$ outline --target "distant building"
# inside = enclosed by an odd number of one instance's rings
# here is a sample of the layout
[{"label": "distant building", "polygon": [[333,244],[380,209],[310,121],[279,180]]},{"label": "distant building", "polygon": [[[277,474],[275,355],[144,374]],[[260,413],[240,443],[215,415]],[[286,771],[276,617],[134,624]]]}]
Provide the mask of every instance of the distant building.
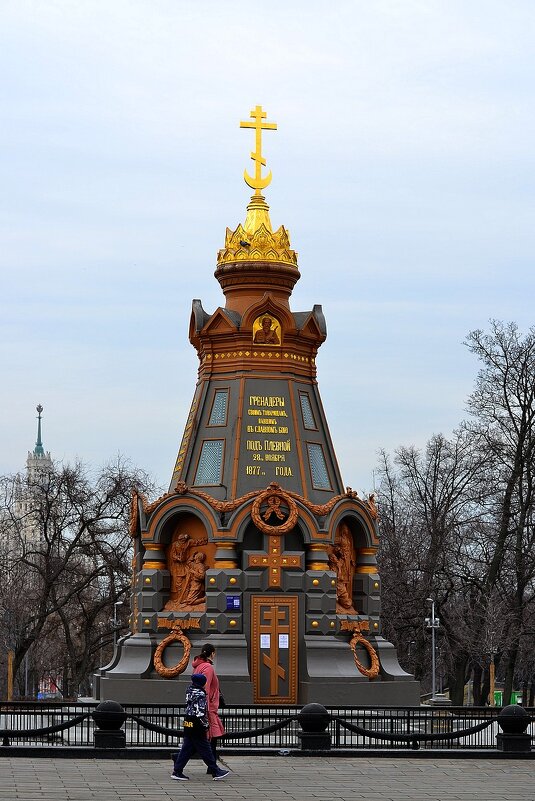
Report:
[{"label": "distant building", "polygon": [[49,452],[45,452],[42,441],[42,414],[43,408],[40,403],[36,408],[38,415],[37,437],[34,449],[28,452],[26,463],[26,475],[19,474],[16,479],[13,510],[13,524],[9,547],[10,556],[18,555],[20,551],[29,546],[38,544],[42,536],[37,497],[39,489],[53,470],[53,463]]}]

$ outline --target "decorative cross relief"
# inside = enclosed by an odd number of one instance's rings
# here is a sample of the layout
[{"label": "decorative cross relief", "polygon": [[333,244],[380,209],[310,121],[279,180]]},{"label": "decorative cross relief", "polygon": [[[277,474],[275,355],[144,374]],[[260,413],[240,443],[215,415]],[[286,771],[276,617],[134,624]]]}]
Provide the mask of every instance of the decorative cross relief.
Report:
[{"label": "decorative cross relief", "polygon": [[266,551],[245,551],[245,568],[253,567],[267,569],[269,573],[268,587],[272,588],[282,588],[281,583],[282,575],[281,571],[286,569],[303,570],[304,560],[304,553],[300,552],[283,551],[282,536],[270,534],[265,536],[265,541]]},{"label": "decorative cross relief", "polygon": [[262,609],[264,625],[260,624],[260,630],[261,634],[265,633],[269,634],[271,646],[269,654],[262,652],[263,665],[268,669],[270,677],[270,696],[279,696],[279,679],[286,680],[286,671],[279,663],[279,655],[278,640],[279,634],[285,634],[289,637],[290,627],[287,622],[288,613],[286,608],[282,609],[276,606]]},{"label": "decorative cross relief", "polygon": [[298,668],[299,656],[298,643],[299,639],[298,624],[299,600],[297,596],[285,594],[271,594],[253,595],[251,599],[251,673],[254,689],[254,698],[256,703],[282,703],[293,704],[297,703]]}]

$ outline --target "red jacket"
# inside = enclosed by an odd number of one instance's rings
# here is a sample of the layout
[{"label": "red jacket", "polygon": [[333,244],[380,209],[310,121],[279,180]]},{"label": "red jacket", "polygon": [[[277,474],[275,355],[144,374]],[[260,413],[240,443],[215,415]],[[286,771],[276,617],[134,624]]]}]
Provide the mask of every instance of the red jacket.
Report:
[{"label": "red jacket", "polygon": [[208,713],[210,726],[209,733],[210,737],[221,737],[225,732],[222,722],[218,715],[219,701],[219,681],[212,662],[197,655],[193,661],[192,665],[194,673],[203,673],[206,677],[206,681],[205,690],[208,702]]}]

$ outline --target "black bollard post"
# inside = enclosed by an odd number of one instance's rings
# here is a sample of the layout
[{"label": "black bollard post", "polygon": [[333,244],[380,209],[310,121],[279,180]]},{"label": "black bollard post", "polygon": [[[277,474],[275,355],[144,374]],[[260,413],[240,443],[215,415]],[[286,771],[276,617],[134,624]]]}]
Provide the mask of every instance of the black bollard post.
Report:
[{"label": "black bollard post", "polygon": [[531,718],[523,707],[516,705],[510,705],[503,708],[498,716],[498,723],[503,732],[497,734],[497,750],[510,753],[525,753],[531,751],[531,735],[524,733],[531,720]]},{"label": "black bollard post", "polygon": [[126,736],[122,728],[127,716],[122,706],[118,702],[111,700],[100,702],[92,713],[92,717],[98,727],[94,733],[94,747],[105,749],[122,749],[126,748]]},{"label": "black bollard post", "polygon": [[301,750],[312,750],[317,751],[330,750],[331,746],[331,735],[325,731],[331,719],[331,715],[323,705],[316,703],[309,703],[302,708],[297,717],[302,730],[298,734],[301,744]]}]

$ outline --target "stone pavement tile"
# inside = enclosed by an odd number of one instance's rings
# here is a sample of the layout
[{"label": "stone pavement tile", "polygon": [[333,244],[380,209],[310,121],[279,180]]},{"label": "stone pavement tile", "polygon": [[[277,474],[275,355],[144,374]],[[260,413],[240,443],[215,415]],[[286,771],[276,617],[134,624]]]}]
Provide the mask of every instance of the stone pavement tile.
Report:
[{"label": "stone pavement tile", "polygon": [[170,780],[171,761],[91,760],[36,759],[32,761],[4,757],[0,759],[0,801],[120,801],[136,797],[142,801],[208,801],[332,801],[333,797],[342,801],[481,801],[535,801],[532,778],[535,774],[535,766],[531,761],[402,759],[326,758],[230,757],[234,770],[226,781],[214,783],[206,776],[202,763],[192,762],[187,769],[192,781],[183,784]]}]

